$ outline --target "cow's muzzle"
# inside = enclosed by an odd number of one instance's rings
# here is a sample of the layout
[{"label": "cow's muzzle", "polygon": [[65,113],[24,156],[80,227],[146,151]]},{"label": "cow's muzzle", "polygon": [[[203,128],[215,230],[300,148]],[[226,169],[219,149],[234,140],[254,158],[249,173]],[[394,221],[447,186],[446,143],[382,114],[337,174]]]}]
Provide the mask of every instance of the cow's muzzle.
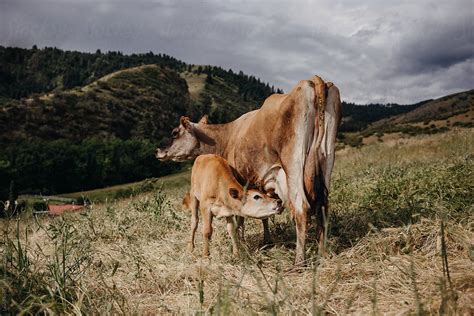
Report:
[{"label": "cow's muzzle", "polygon": [[157,148],[155,157],[158,159],[162,160],[166,159],[167,155],[167,151],[166,150],[162,150],[159,148]]}]

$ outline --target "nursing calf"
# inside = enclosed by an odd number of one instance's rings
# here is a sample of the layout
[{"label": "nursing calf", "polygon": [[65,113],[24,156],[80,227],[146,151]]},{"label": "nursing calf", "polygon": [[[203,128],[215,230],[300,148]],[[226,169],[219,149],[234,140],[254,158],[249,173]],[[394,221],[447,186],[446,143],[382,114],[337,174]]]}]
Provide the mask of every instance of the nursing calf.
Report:
[{"label": "nursing calf", "polygon": [[236,228],[234,216],[249,217],[262,219],[282,212],[283,209],[281,200],[271,198],[259,191],[251,189],[247,190],[236,180],[232,173],[232,171],[226,160],[221,157],[211,154],[198,156],[192,168],[191,183],[189,198],[183,201],[183,206],[187,206],[191,211],[192,215],[191,224],[191,235],[189,247],[191,252],[194,248],[194,241],[199,219],[198,214],[198,208],[201,212],[203,220],[203,235],[204,243],[203,256],[209,256],[209,242],[212,235],[212,221],[213,217],[225,217],[227,221],[227,229],[231,239],[234,255],[238,255],[238,244],[236,236]]}]

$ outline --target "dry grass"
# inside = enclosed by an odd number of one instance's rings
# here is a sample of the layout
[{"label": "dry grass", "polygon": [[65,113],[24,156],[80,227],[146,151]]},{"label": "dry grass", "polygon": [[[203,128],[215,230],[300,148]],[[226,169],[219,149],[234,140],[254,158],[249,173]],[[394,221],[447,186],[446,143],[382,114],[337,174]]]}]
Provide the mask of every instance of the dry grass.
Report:
[{"label": "dry grass", "polygon": [[[3,234],[0,247],[4,261],[2,266],[4,278],[0,290],[4,298],[2,311],[59,313],[190,314],[325,314],[449,314],[472,315],[474,296],[474,223],[472,190],[473,176],[474,130],[464,129],[443,134],[404,139],[370,145],[338,153],[332,191],[332,214],[327,257],[321,258],[316,254],[314,243],[314,228],[310,228],[307,267],[297,268],[293,267],[295,234],[294,226],[288,212],[274,218],[271,225],[276,246],[265,250],[257,247],[262,237],[260,221],[248,220],[241,259],[232,257],[224,221],[216,219],[211,248],[211,257],[207,259],[200,256],[202,238],[198,233],[197,248],[193,254],[187,253],[189,214],[180,210],[180,200],[187,187],[145,194],[110,204],[95,205],[87,213],[34,219],[25,214],[18,222],[14,219],[2,222]],[[441,222],[445,231],[441,235]]]}]

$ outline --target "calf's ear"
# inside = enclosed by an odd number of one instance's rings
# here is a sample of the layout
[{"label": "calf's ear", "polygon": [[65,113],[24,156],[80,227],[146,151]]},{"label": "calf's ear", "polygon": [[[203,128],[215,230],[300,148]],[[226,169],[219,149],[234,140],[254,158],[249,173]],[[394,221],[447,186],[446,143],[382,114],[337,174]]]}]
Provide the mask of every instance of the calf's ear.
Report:
[{"label": "calf's ear", "polygon": [[230,196],[235,199],[239,199],[239,192],[238,190],[234,188],[230,188],[229,191]]}]

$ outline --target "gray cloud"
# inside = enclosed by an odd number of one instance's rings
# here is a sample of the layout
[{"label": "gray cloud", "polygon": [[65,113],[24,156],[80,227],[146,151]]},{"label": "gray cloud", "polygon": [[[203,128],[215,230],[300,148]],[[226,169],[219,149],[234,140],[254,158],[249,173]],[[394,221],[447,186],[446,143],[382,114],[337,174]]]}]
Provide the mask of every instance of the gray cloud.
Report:
[{"label": "gray cloud", "polygon": [[0,4],[0,45],[30,47],[35,44],[83,51],[118,50],[128,53],[153,51],[166,53],[190,63],[219,65],[255,75],[287,91],[299,80],[318,74],[340,86],[343,99],[362,103],[373,102],[391,102],[408,103],[474,88],[474,14],[471,0],[453,1],[446,3],[431,0],[413,1],[331,1],[300,0],[296,1],[204,0],[171,1],[147,0],[43,0],[3,0]]}]

